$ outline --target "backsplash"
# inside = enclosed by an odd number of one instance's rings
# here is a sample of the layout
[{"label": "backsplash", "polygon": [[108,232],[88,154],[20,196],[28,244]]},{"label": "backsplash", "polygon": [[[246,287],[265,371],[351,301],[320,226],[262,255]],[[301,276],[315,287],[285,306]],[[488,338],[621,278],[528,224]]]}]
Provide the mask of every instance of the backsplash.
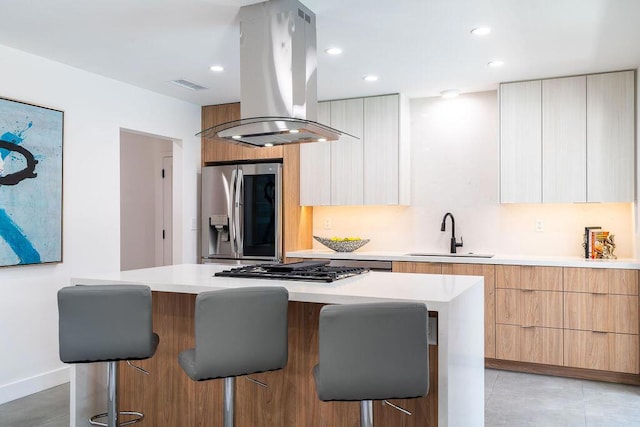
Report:
[{"label": "backsplash", "polygon": [[[456,237],[464,239],[464,246],[458,251],[510,255],[557,256],[583,256],[582,241],[585,226],[599,226],[615,234],[616,254],[619,258],[634,258],[634,209],[632,203],[603,204],[499,204],[499,148],[497,91],[462,94],[456,99],[425,98],[411,99],[411,142],[412,146],[411,181],[411,207],[386,206],[314,207],[313,234],[326,237],[336,236],[371,238],[370,242],[361,250],[424,251],[448,252],[452,225],[448,219],[446,232],[439,231],[443,216],[448,211],[454,215],[456,223]],[[543,231],[536,231],[536,224],[541,220]],[[326,249],[314,241],[314,249]],[[324,229],[328,219],[330,229]]]}]

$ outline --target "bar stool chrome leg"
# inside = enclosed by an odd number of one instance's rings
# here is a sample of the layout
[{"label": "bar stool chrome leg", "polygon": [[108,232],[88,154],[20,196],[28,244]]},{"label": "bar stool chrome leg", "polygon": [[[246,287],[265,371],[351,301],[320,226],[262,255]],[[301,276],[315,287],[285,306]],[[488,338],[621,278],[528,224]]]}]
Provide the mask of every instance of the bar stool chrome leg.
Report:
[{"label": "bar stool chrome leg", "polygon": [[360,402],[361,415],[360,420],[361,420],[360,425],[362,427],[373,427],[373,400],[364,400]]},{"label": "bar stool chrome leg", "polygon": [[[118,361],[109,361],[107,364],[108,387],[107,392],[108,397],[107,406],[107,412],[92,416],[89,420],[89,424],[104,427],[124,427],[141,421],[145,417],[141,412],[133,411],[117,411],[117,381]],[[119,423],[119,415],[125,415],[136,416],[133,419]],[[107,422],[102,422],[96,420],[106,418]]]},{"label": "bar stool chrome leg", "polygon": [[225,427],[233,427],[234,423],[234,395],[235,377],[226,377],[224,380],[224,402],[223,425]]}]

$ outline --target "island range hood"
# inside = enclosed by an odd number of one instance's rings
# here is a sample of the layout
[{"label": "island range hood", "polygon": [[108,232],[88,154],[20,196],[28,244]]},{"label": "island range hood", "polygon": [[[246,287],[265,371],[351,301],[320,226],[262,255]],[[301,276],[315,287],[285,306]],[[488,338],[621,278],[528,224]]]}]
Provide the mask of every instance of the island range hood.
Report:
[{"label": "island range hood", "polygon": [[241,7],[239,15],[240,23],[241,93],[241,119],[217,125],[204,130],[197,135],[207,138],[223,139],[233,143],[249,146],[260,147],[286,144],[336,140],[342,135],[350,135],[317,122],[317,73],[315,14],[297,0],[271,0],[265,2]]}]

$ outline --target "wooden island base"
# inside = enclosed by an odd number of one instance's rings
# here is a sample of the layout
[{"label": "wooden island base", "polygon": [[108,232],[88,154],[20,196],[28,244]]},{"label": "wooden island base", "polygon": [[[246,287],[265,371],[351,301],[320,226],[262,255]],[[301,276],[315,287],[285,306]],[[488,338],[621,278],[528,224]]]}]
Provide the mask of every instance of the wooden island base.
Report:
[{"label": "wooden island base", "polygon": [[[179,367],[177,359],[179,351],[194,347],[194,316],[195,294],[153,292],[154,331],[160,336],[160,344],[154,358],[134,363],[149,371],[149,376],[142,374],[120,362],[119,372],[119,410],[136,410],[146,414],[142,425],[158,427],[189,427],[222,425],[223,379],[200,382],[193,382]],[[319,312],[323,304],[289,302],[289,354],[287,366],[282,370],[256,374],[250,376],[269,385],[266,389],[241,377],[236,378],[235,427],[258,427],[319,426],[334,427],[359,425],[359,402],[321,402],[317,397],[312,372],[313,366],[317,364]],[[391,402],[411,411],[413,416],[408,416],[380,402],[374,402],[374,420],[378,426],[437,426],[438,391],[437,346],[429,346],[430,387],[428,396],[417,399],[398,399]]]}]

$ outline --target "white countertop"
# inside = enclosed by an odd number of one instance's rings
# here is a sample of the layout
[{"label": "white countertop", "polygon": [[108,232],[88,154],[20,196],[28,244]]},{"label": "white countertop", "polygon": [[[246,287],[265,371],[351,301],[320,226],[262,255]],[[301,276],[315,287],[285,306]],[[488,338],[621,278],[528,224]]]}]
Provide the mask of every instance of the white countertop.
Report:
[{"label": "white countertop", "polygon": [[89,277],[73,277],[71,284],[96,284],[113,283],[146,284],[154,291],[185,293],[197,293],[210,290],[254,286],[282,286],[288,289],[290,301],[339,304],[390,300],[401,301],[425,301],[430,310],[436,311],[482,281],[482,277],[373,272],[340,280],[330,283],[281,280],[219,277],[212,276],[215,272],[234,267],[229,265],[211,264],[185,264],[178,265],[99,274],[93,274]]},{"label": "white countertop", "polygon": [[497,254],[490,258],[478,258],[462,256],[409,256],[406,252],[388,251],[370,251],[360,250],[353,252],[337,252],[330,250],[319,250],[310,249],[287,252],[286,256],[290,258],[308,258],[327,259],[360,260],[395,261],[418,262],[464,263],[475,264],[512,265],[579,267],[601,268],[640,269],[640,260],[634,259],[619,259],[615,260],[595,259],[586,259],[578,257],[547,257],[523,255],[501,255]]}]

